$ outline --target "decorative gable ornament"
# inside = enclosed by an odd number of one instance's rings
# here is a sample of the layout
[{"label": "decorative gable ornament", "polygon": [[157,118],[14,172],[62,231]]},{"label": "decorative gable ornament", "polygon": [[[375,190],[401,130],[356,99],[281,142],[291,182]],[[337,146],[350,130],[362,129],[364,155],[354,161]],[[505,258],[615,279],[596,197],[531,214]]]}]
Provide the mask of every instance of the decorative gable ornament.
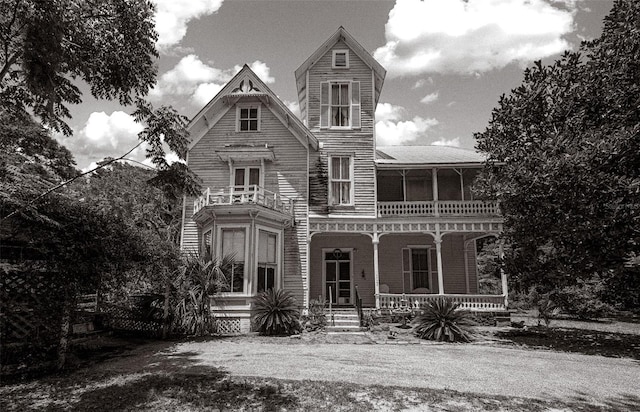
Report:
[{"label": "decorative gable ornament", "polygon": [[248,78],[245,77],[240,83],[238,87],[232,89],[231,93],[234,94],[260,94],[262,93],[258,88],[254,86],[253,82]]}]

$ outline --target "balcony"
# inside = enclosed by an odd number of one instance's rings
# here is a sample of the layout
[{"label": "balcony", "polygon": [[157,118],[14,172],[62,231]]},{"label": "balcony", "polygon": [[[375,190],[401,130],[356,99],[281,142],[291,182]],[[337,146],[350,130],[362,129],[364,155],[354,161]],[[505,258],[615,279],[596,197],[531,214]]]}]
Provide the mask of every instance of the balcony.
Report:
[{"label": "balcony", "polygon": [[199,197],[194,200],[193,211],[194,215],[207,206],[257,205],[289,216],[293,216],[293,200],[279,194],[270,191],[256,185],[251,185],[248,190],[240,191],[232,187],[214,192],[209,188]]},{"label": "balcony", "polygon": [[404,201],[382,202],[377,202],[377,213],[378,217],[406,217],[419,216],[442,217],[454,217],[469,216],[473,217],[484,216],[490,217],[501,216],[497,201],[481,201],[477,200],[465,201],[453,201]]}]

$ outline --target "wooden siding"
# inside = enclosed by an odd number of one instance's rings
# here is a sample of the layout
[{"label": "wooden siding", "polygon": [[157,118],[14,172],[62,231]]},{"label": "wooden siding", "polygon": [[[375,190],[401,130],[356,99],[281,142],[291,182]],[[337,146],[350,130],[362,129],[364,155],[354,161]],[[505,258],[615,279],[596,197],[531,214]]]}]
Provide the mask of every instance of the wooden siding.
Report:
[{"label": "wooden siding", "polygon": [[[264,103],[261,107],[260,132],[236,132],[236,110],[233,106],[206,134],[189,152],[188,166],[202,179],[202,186],[211,188],[212,192],[228,187],[230,183],[229,164],[225,161],[220,160],[215,151],[229,145],[240,144],[244,145],[251,144],[261,148],[267,145],[274,153],[275,161],[264,161],[264,188],[294,200],[296,223],[294,228],[284,229],[283,286],[293,292],[301,306],[305,304],[307,269],[306,249],[308,205],[308,195],[307,191],[308,177],[307,150],[270,110]],[[197,248],[199,243],[197,226],[191,219],[193,212],[193,198],[187,197],[182,242],[183,248]],[[246,99],[239,103],[247,103]]]},{"label": "wooden siding", "polygon": [[[323,275],[323,268],[322,249],[325,248],[333,249],[338,248],[344,249],[353,248],[352,261],[352,276],[353,284],[358,286],[358,290],[365,306],[375,306],[375,284],[373,268],[373,245],[370,237],[363,235],[316,235],[312,237],[310,249],[310,299],[316,299],[323,294],[324,287],[322,283]],[[364,270],[364,278],[361,276]]]},{"label": "wooden siding", "polygon": [[[321,152],[314,155],[322,157],[324,163],[328,166],[327,158],[331,156],[342,155],[352,156],[354,160],[354,206],[334,208],[329,211],[334,215],[345,215],[374,216],[376,211],[375,194],[374,131],[374,112],[372,76],[372,71],[352,50],[349,57],[350,65],[349,69],[332,69],[332,52],[336,49],[348,49],[345,43],[340,41],[313,65],[309,71],[308,94],[307,123],[318,139],[323,145]],[[341,130],[320,129],[320,90],[322,81],[347,80],[360,82],[361,116],[361,129]],[[327,211],[321,207],[315,207],[311,210],[319,215]],[[315,164],[317,157],[310,160],[311,165]]]}]

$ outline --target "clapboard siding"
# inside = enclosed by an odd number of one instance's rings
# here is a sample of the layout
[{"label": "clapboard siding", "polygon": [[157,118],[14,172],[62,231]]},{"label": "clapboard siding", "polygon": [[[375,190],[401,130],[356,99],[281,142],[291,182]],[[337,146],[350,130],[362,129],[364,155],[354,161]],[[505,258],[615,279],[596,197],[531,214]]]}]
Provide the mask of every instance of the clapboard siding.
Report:
[{"label": "clapboard siding", "polygon": [[[215,151],[229,145],[253,145],[257,147],[267,146],[274,152],[275,161],[264,161],[264,188],[294,200],[294,208],[296,219],[295,227],[285,229],[283,237],[283,287],[293,292],[301,306],[306,304],[307,265],[306,250],[308,203],[308,195],[307,191],[308,179],[307,149],[270,110],[268,106],[262,104],[260,132],[236,132],[236,109],[232,106],[189,152],[188,165],[202,180],[202,188],[210,188],[212,192],[219,190],[228,190],[231,180],[228,163],[217,156]],[[199,244],[197,227],[191,219],[193,212],[193,198],[186,198],[185,213],[186,220],[183,227],[183,249],[191,248],[197,249]],[[245,98],[244,103],[252,100]]]},{"label": "clapboard siding", "polygon": [[[349,69],[332,69],[332,51],[338,49],[349,49],[345,42],[339,41],[318,60],[309,70],[308,90],[304,93],[308,94],[309,106],[306,111],[308,118],[308,125],[322,144],[324,148],[315,156],[320,156],[328,168],[328,156],[347,155],[354,157],[354,208],[330,208],[329,212],[334,215],[374,216],[376,211],[375,190],[374,137],[374,126],[372,70],[351,50],[349,59],[350,65]],[[352,130],[340,130],[320,129],[319,125],[320,111],[320,90],[322,81],[347,80],[360,82],[361,112],[361,128]],[[326,207],[312,207],[312,211],[318,214],[327,213]],[[318,157],[316,157],[309,162],[314,165]]]}]

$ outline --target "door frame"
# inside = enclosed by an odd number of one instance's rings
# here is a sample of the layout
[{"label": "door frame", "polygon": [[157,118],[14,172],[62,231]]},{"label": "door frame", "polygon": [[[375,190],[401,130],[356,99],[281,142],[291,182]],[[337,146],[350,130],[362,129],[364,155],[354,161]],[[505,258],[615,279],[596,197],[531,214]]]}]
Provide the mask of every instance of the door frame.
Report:
[{"label": "door frame", "polygon": [[[337,249],[343,252],[348,252],[350,257],[349,262],[349,273],[350,277],[349,281],[350,285],[350,296],[349,298],[350,302],[345,305],[352,306],[354,303],[354,276],[353,271],[354,257],[353,253],[355,248],[345,248],[336,247],[332,248],[321,248],[322,258],[322,296],[328,303],[329,299],[326,292],[326,261],[325,257],[326,253],[331,252]],[[338,296],[336,296],[336,305],[341,305],[338,302]]]}]

